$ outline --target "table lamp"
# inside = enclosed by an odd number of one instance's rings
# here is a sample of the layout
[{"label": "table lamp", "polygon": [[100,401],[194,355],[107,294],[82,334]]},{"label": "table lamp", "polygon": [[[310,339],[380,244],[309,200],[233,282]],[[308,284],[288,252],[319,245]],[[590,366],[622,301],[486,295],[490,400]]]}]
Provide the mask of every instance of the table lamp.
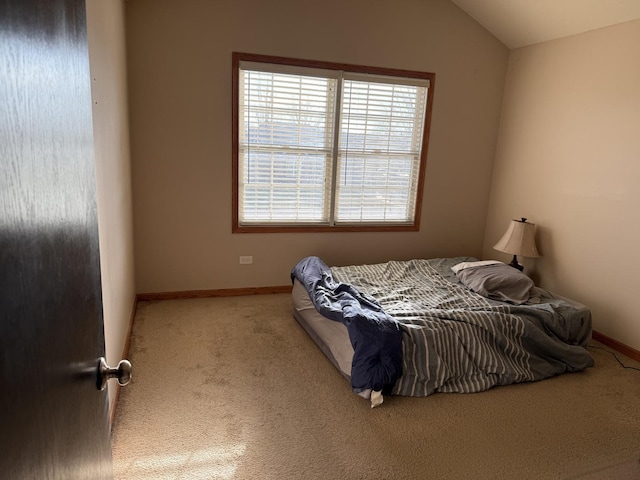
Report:
[{"label": "table lamp", "polygon": [[513,259],[509,265],[521,271],[525,268],[517,261],[517,255],[528,257],[539,257],[535,242],[535,224],[527,222],[525,217],[520,220],[512,220],[509,225],[507,230],[501,239],[495,244],[493,248],[504,253],[513,254]]}]

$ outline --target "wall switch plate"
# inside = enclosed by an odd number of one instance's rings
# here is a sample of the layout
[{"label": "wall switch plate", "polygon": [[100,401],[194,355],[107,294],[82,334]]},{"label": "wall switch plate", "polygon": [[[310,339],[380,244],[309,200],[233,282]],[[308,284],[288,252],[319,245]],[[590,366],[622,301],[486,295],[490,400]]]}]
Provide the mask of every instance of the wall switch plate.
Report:
[{"label": "wall switch plate", "polygon": [[245,265],[254,263],[253,262],[253,256],[240,256],[239,259],[239,263]]}]

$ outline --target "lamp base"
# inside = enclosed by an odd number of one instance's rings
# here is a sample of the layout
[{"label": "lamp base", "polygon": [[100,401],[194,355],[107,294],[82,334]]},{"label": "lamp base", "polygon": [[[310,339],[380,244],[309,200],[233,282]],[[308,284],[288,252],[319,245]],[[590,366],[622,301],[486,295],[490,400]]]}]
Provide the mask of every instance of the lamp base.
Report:
[{"label": "lamp base", "polygon": [[517,260],[517,256],[515,255],[514,254],[512,261],[508,264],[511,266],[519,270],[519,271],[523,271],[524,268],[523,265],[519,264]]}]

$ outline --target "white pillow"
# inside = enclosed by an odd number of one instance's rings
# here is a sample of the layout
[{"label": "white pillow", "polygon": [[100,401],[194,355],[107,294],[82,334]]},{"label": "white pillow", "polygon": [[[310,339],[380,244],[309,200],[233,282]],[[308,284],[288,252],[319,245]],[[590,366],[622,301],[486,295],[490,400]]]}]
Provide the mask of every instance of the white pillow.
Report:
[{"label": "white pillow", "polygon": [[450,268],[456,274],[461,270],[468,268],[470,268],[487,265],[504,263],[496,260],[484,260],[482,261],[466,262],[462,262],[455,265]]}]

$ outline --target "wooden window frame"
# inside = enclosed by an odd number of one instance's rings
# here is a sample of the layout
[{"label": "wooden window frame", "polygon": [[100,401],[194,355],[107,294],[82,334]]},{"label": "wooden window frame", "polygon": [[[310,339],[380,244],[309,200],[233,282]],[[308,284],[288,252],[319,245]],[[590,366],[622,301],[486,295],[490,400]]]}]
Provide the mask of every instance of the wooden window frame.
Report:
[{"label": "wooden window frame", "polygon": [[[245,53],[233,52],[232,57],[232,233],[292,233],[331,232],[394,232],[419,231],[420,225],[426,166],[435,82],[435,73],[347,64]],[[333,70],[338,70],[356,73],[400,77],[429,80],[430,85],[428,89],[421,150],[419,164],[418,182],[416,195],[414,219],[412,224],[363,224],[315,225],[311,224],[297,225],[241,225],[239,221],[239,99],[240,88],[239,83],[240,62],[253,62]]]}]

